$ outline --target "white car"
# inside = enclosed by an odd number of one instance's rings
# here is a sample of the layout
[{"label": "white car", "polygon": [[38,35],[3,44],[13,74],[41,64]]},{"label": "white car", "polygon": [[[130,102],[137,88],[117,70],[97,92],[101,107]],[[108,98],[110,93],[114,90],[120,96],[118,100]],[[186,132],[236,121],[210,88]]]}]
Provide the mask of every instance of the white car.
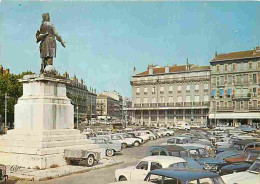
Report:
[{"label": "white car", "polygon": [[141,138],[135,137],[132,136],[127,133],[121,133],[117,135],[122,135],[124,139],[127,139],[131,141],[132,143],[133,141],[133,145],[136,147],[137,147],[144,142],[143,141]]},{"label": "white car", "polygon": [[118,181],[134,181],[136,180],[143,181],[148,173],[152,170],[163,168],[173,167],[178,168],[186,168],[187,164],[185,160],[179,157],[175,157],[171,156],[172,157],[166,156],[150,156],[142,159],[136,166],[132,166],[122,169],[117,169],[115,172],[115,180]]},{"label": "white car", "polygon": [[150,136],[148,133],[147,135],[145,131],[134,131],[136,132],[131,132],[135,134],[135,136],[140,138],[144,141],[146,142],[146,141],[150,140]]},{"label": "white car", "polygon": [[177,123],[175,128],[178,130],[190,130],[190,126],[187,122],[183,121],[181,121]]},{"label": "white car", "polygon": [[174,135],[174,131],[166,128],[159,128],[160,131],[164,132],[165,137],[166,136],[170,136]]},{"label": "white car", "polygon": [[225,184],[256,184],[260,182],[260,161],[258,160],[259,161],[255,161],[254,163],[247,171],[230,174],[222,176],[223,181],[224,179]]},{"label": "white car", "polygon": [[122,135],[118,134],[112,134],[108,135],[104,135],[109,138],[110,141],[115,142],[113,141],[117,141],[121,142],[122,149],[124,149],[128,146],[133,146],[134,144],[133,140],[131,139],[125,139]]}]

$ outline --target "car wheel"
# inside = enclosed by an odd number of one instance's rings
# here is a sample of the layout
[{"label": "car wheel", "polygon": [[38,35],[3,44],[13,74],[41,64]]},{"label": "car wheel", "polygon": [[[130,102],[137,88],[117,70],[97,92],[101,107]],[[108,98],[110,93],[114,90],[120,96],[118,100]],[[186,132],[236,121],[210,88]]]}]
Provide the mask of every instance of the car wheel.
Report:
[{"label": "car wheel", "polygon": [[114,156],[114,150],[113,149],[110,149],[106,150],[106,154],[109,158],[110,157]]},{"label": "car wheel", "polygon": [[122,143],[121,147],[123,148],[121,149],[125,149],[127,146],[127,144],[126,143]]},{"label": "car wheel", "polygon": [[119,179],[119,181],[127,181],[127,178],[123,176],[122,175]]},{"label": "car wheel", "polygon": [[86,160],[86,164],[88,167],[92,167],[94,164],[95,160],[93,155],[90,155]]},{"label": "car wheel", "polygon": [[134,144],[135,147],[138,147],[140,145],[139,141],[135,141]]},{"label": "car wheel", "polygon": [[152,136],[151,135],[150,140],[154,140],[154,137]]}]

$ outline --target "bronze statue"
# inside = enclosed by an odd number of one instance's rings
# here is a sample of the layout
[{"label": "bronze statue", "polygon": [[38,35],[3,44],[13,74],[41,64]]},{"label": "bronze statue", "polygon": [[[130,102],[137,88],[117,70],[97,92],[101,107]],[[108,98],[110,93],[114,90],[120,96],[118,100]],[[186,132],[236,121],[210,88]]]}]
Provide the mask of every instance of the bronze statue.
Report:
[{"label": "bronze statue", "polygon": [[41,69],[41,73],[43,73],[46,66],[48,65],[52,65],[53,63],[53,57],[56,57],[56,39],[60,42],[63,47],[65,48],[65,42],[62,41],[62,39],[55,30],[55,28],[52,23],[51,25],[49,13],[46,13],[42,14],[42,23],[40,29],[41,30],[37,30],[36,35],[36,41],[37,43],[41,41],[40,46],[40,57],[42,58]]}]

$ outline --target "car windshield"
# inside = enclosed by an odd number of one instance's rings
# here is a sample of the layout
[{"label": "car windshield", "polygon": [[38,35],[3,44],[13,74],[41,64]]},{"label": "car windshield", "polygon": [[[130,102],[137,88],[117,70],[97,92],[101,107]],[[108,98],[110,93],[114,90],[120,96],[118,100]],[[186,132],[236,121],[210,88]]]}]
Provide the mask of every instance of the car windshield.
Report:
[{"label": "car windshield", "polygon": [[200,149],[189,150],[189,154],[191,158],[202,158],[200,157],[204,158],[207,158],[208,156],[208,154],[206,150],[202,148]]},{"label": "car windshield", "polygon": [[128,134],[123,134],[123,137],[126,138],[130,138],[132,137]]},{"label": "car windshield", "polygon": [[250,171],[253,172],[259,173],[260,171],[260,162],[256,162],[248,169],[249,173]]}]

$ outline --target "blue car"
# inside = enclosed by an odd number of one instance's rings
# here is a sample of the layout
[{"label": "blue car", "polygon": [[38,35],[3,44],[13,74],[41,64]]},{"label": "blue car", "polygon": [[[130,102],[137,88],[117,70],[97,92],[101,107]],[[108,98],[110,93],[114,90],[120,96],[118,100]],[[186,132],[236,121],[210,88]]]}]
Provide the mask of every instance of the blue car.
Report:
[{"label": "blue car", "polygon": [[206,150],[199,147],[193,146],[184,146],[170,145],[167,145],[163,146],[154,146],[150,147],[149,152],[148,154],[151,156],[156,155],[160,155],[173,156],[182,157],[187,163],[189,167],[189,168],[198,169],[203,169],[212,171],[216,172],[218,168],[222,165],[226,163],[224,160],[210,157],[205,153]]},{"label": "blue car", "polygon": [[256,128],[252,127],[249,125],[241,125],[237,127],[239,129],[245,132],[256,132]]},{"label": "blue car", "polygon": [[177,169],[167,168],[165,169],[159,169],[150,171],[148,175],[146,176],[145,181],[158,184],[171,184],[176,183],[180,184],[197,183],[203,183],[220,184],[224,184],[224,182],[221,177],[217,174],[212,172],[202,170],[192,169]]}]

